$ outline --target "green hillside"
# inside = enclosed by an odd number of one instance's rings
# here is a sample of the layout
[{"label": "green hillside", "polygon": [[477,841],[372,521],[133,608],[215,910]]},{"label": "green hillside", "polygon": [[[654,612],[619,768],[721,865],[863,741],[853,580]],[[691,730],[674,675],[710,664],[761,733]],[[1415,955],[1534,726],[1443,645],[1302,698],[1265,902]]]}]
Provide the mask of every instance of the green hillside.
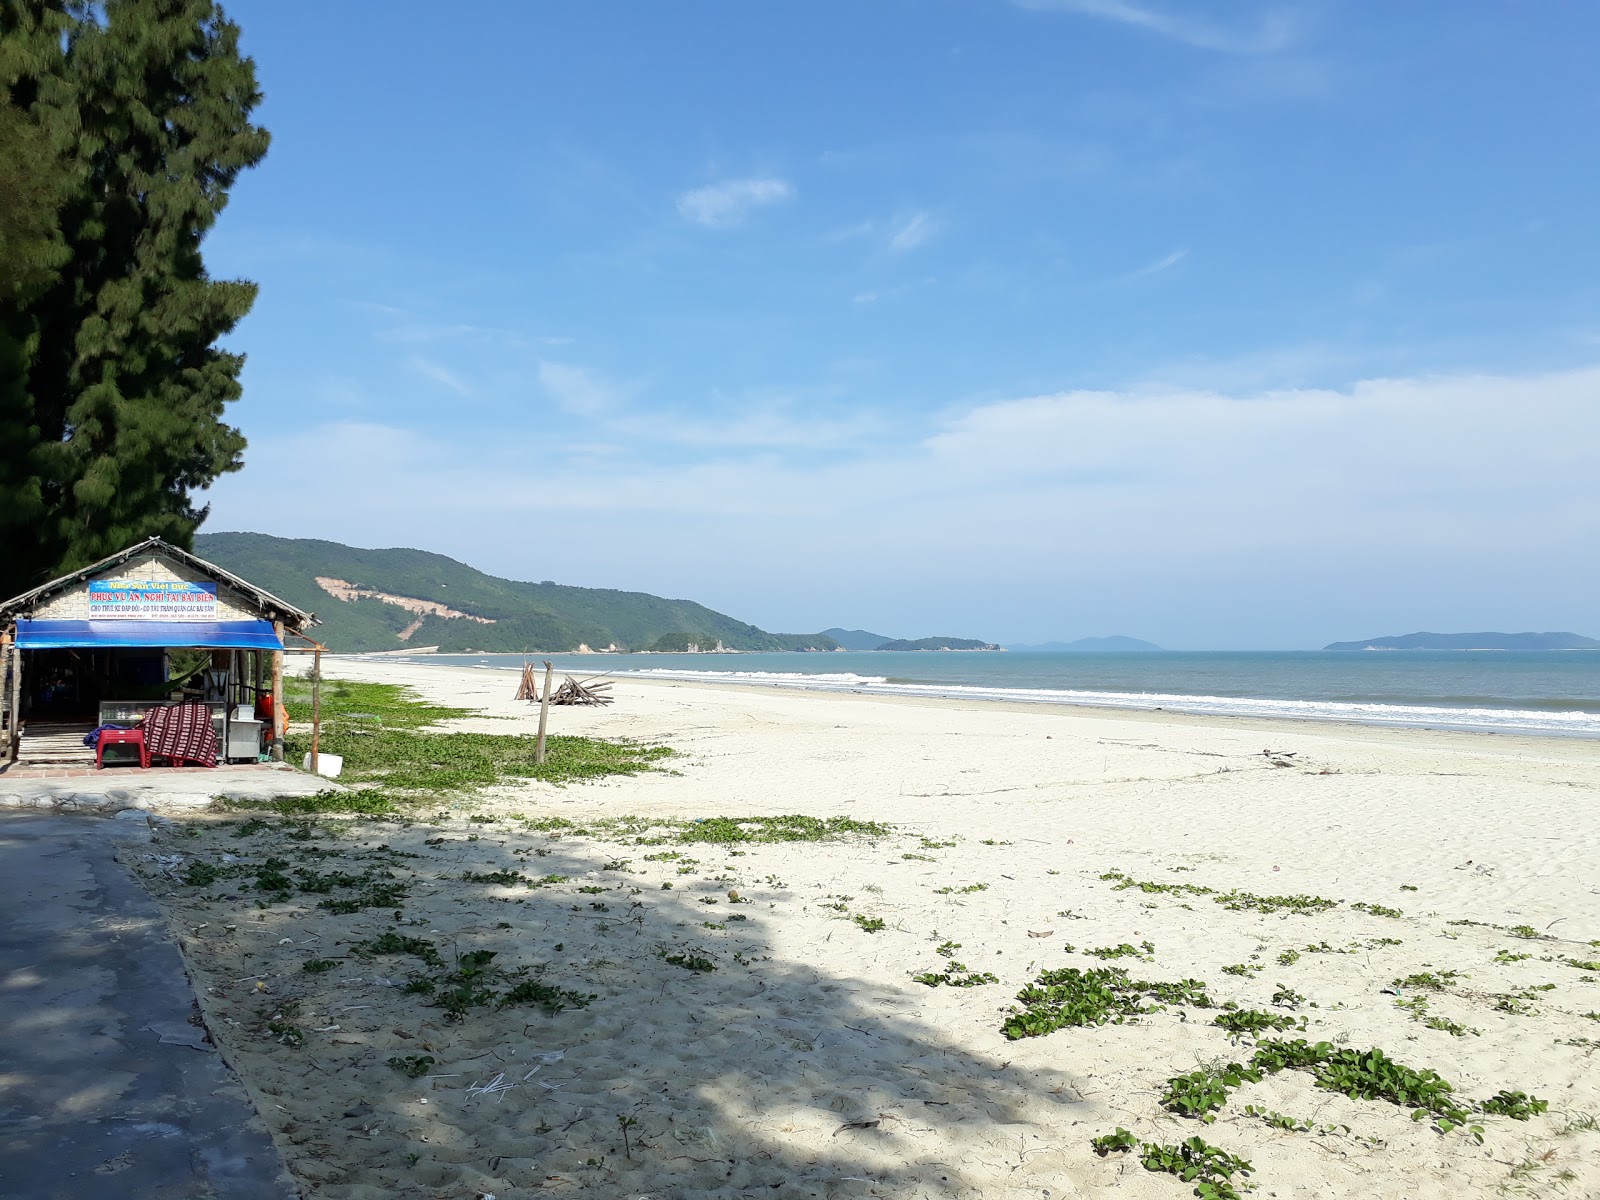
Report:
[{"label": "green hillside", "polygon": [[[826,636],[772,634],[689,601],[666,599],[644,593],[512,581],[491,576],[445,556],[412,549],[362,549],[326,541],[232,532],[197,535],[194,552],[323,619],[314,636],[333,650],[345,652],[396,650],[411,646],[436,646],[443,652],[556,652],[576,649],[581,643],[598,650],[613,644],[623,649],[654,649],[691,645],[746,650],[832,650],[838,645]],[[319,577],[339,580],[358,589],[437,604],[492,623],[417,613],[377,598],[337,599],[317,583]],[[421,618],[408,638],[399,636]]]}]

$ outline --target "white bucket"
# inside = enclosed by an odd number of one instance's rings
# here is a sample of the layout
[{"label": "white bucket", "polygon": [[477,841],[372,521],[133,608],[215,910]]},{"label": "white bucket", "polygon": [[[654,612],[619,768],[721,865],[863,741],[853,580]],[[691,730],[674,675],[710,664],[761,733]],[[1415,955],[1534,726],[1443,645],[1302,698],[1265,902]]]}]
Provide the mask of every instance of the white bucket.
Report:
[{"label": "white bucket", "polygon": [[[342,773],[342,756],[325,753],[319,753],[317,774],[330,778],[336,778]],[[308,752],[303,757],[302,770],[311,772],[311,756]]]}]

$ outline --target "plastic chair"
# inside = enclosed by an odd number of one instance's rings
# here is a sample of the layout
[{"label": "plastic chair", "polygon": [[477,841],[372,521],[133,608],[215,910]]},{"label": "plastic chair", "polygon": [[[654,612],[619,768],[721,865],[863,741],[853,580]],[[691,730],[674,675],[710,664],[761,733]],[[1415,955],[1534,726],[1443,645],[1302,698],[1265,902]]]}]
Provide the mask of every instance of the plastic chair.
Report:
[{"label": "plastic chair", "polygon": [[139,754],[139,765],[141,769],[148,769],[150,765],[150,757],[147,749],[143,730],[137,729],[122,730],[102,729],[96,743],[96,769],[103,769],[103,756],[106,745],[123,744],[136,746]]}]

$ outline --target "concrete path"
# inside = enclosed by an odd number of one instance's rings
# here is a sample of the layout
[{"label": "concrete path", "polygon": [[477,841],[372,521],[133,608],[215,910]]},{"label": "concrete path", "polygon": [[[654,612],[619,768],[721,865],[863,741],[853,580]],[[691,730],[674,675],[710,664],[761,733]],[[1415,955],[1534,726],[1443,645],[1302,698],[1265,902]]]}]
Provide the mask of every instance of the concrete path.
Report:
[{"label": "concrete path", "polygon": [[233,800],[262,801],[347,790],[331,780],[301,772],[280,764],[272,767],[254,765],[211,768],[154,768],[147,770],[126,767],[71,771],[23,766],[0,769],[0,808],[33,808],[110,813],[130,809],[169,811],[208,808],[217,797]]},{"label": "concrete path", "polygon": [[116,820],[0,811],[0,1195],[10,1200],[287,1200],[297,1194],[240,1084],[189,1018],[198,1012],[189,981],[156,907],[113,857],[119,842],[138,852],[150,832],[143,813]]}]

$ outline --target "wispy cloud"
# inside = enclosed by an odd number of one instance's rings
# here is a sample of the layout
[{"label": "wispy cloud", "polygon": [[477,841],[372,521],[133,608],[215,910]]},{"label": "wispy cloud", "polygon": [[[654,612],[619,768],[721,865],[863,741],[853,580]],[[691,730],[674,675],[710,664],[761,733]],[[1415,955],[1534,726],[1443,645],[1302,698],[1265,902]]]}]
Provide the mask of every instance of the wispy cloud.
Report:
[{"label": "wispy cloud", "polygon": [[548,361],[539,364],[538,378],[541,385],[565,411],[579,415],[596,416],[614,409],[625,399],[617,388],[601,381],[585,368]]},{"label": "wispy cloud", "polygon": [[898,252],[906,252],[924,245],[936,235],[942,227],[940,223],[925,212],[917,212],[898,224],[889,242],[889,249]]},{"label": "wispy cloud", "polygon": [[1269,54],[1286,48],[1292,40],[1292,23],[1286,13],[1276,9],[1264,11],[1252,30],[1240,31],[1220,28],[1214,25],[1125,0],[1016,0],[1023,8],[1066,11],[1132,25],[1198,48],[1236,54]]},{"label": "wispy cloud", "polygon": [[1187,257],[1189,253],[1188,248],[1180,248],[1154,262],[1145,265],[1123,276],[1124,280],[1133,280],[1148,277],[1165,271],[1173,267]]},{"label": "wispy cloud", "polygon": [[457,375],[445,366],[418,356],[413,356],[407,360],[407,365],[413,372],[437,383],[460,396],[465,397],[472,395],[472,389]]},{"label": "wispy cloud", "polygon": [[686,191],[677,198],[677,210],[684,218],[709,228],[728,228],[740,224],[752,209],[789,200],[795,193],[793,186],[782,178],[765,177],[725,181]]}]

